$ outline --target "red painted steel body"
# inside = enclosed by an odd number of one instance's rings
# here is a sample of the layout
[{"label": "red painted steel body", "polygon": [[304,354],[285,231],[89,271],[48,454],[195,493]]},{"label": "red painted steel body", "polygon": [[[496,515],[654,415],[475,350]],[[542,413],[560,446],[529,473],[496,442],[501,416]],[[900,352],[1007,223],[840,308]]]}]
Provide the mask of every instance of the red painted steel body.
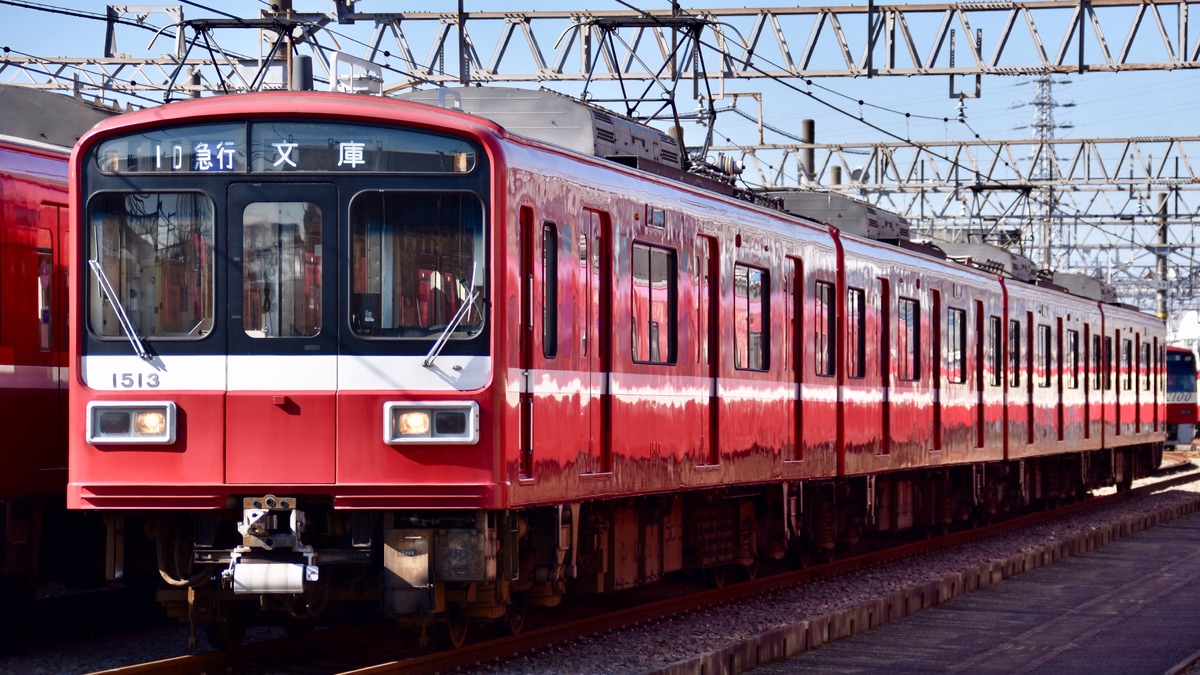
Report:
[{"label": "red painted steel body", "polygon": [[3,227],[0,231],[0,339],[1,417],[7,430],[4,453],[0,453],[0,498],[62,493],[66,483],[65,384],[62,374],[65,355],[65,309],[66,249],[63,238],[67,233],[67,150],[42,144],[23,144],[14,141],[0,141],[0,206]]},{"label": "red painted steel body", "polygon": [[1166,422],[1168,430],[1168,442],[1172,441],[1179,445],[1190,446],[1194,437],[1197,420],[1197,372],[1195,355],[1190,348],[1167,346]]},{"label": "red painted steel body", "polygon": [[76,552],[68,556],[63,553],[85,541],[89,531],[81,520],[64,515],[67,474],[67,277],[69,245],[68,186],[70,143],[102,114],[69,98],[19,87],[0,86],[0,104],[7,116],[0,124],[0,423],[5,430],[0,449],[0,601],[30,596],[39,581],[101,575],[102,566],[89,566]]},{"label": "red painted steel body", "polygon": [[[585,510],[653,496],[720,494],[740,486],[769,490],[825,481],[902,478],[929,469],[979,466],[1103,450],[1160,447],[1163,439],[1162,324],[1150,316],[975,269],[920,250],[876,242],[599,159],[515,136],[478,117],[416,104],[331,94],[279,93],[180,103],[127,116],[97,128],[76,147],[74,209],[87,214],[92,195],[82,190],[90,152],[109,137],[178,124],[288,119],[391,125],[468,139],[486,158],[486,203],[487,371],[468,387],[347,387],[351,378],[365,379],[345,342],[324,362],[313,351],[307,376],[326,384],[287,389],[268,355],[236,366],[261,369],[263,386],[198,386],[174,375],[184,357],[162,355],[163,384],[153,390],[123,389],[88,368],[89,328],[83,314],[89,271],[78,256],[71,277],[71,508],[149,511],[230,509],[246,496],[272,494],[324,499],[333,511],[533,513],[534,509],[582,504]],[[390,401],[450,401],[478,405],[478,441],[461,445],[388,444],[379,434]],[[84,431],[89,404],[145,401],[170,399],[180,411],[174,443],[143,446],[91,444]],[[339,201],[331,227],[344,234],[349,185],[340,173],[304,177]],[[347,239],[342,233],[328,243],[322,259],[334,288],[345,288]],[[117,339],[114,374],[154,372]],[[221,382],[234,382],[234,361],[219,348],[206,354],[203,368],[229,372]],[[639,258],[672,268],[662,284],[636,270]],[[408,178],[386,175],[375,187],[398,190]],[[260,191],[287,188],[280,178],[262,175]],[[823,288],[834,289],[829,312],[817,300]],[[439,367],[421,366],[407,361],[413,378]],[[1092,355],[1093,336],[1114,358]],[[85,250],[89,242],[79,226],[74,249]],[[762,298],[737,285],[752,278]],[[848,336],[863,333],[861,354]],[[661,226],[647,222],[664,211]]]}]

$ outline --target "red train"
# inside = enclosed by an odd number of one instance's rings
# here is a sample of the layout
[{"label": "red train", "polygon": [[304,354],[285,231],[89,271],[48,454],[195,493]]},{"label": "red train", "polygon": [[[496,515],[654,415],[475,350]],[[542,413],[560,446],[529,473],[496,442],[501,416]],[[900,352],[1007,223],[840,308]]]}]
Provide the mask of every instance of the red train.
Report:
[{"label": "red train", "polygon": [[[871,532],[940,527],[1045,500],[1077,498],[1099,485],[1126,485],[1157,467],[1164,442],[1164,327],[1156,318],[1110,302],[1078,277],[1038,278],[1026,261],[984,247],[951,252],[908,242],[897,223],[847,218],[842,229],[784,212],[795,196],[745,194],[716,172],[684,172],[674,138],[546,92],[478,88],[416,94],[435,104],[440,96],[477,115],[411,101],[311,92],[251,94],[177,103],[111,120],[86,135],[73,154],[76,224],[71,304],[70,507],[152,519],[168,605],[206,628],[216,644],[236,643],[246,621],[305,621],[356,600],[433,625],[459,644],[471,620],[499,619],[519,629],[527,607],[555,605],[566,593],[613,592],[683,570],[753,572],[759,559],[827,555]],[[853,221],[888,242],[848,234]]]},{"label": "red train", "polygon": [[1190,348],[1174,347],[1168,346],[1166,354],[1166,428],[1168,444],[1172,444],[1190,449],[1195,434],[1197,419],[1197,370],[1195,354]]},{"label": "red train", "polygon": [[[0,460],[0,602],[28,596],[41,578],[60,578],[71,569],[65,557],[68,547],[79,545],[77,518],[68,518],[64,507],[67,476],[66,290],[69,231],[67,180],[70,148],[83,133],[107,114],[68,98],[22,87],[0,85],[0,108],[5,114],[0,126],[0,428],[5,429]],[[62,535],[76,539],[71,542],[62,541]]]}]

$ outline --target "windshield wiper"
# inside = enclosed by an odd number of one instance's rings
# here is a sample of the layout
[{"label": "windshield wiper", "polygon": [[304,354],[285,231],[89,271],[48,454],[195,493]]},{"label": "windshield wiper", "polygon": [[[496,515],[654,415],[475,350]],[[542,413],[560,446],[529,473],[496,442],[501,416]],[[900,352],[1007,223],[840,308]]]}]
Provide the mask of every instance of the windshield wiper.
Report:
[{"label": "windshield wiper", "polygon": [[138,335],[129,317],[98,260],[88,260],[88,265],[92,269],[98,280],[102,291],[113,307],[122,328],[133,347],[135,354],[143,360],[151,361],[153,358]]},{"label": "windshield wiper", "polygon": [[465,301],[460,306],[430,350],[423,362],[423,367],[431,367],[444,347],[448,337],[469,314],[471,308],[480,294],[475,285],[477,268],[477,264],[473,266],[470,291]]}]

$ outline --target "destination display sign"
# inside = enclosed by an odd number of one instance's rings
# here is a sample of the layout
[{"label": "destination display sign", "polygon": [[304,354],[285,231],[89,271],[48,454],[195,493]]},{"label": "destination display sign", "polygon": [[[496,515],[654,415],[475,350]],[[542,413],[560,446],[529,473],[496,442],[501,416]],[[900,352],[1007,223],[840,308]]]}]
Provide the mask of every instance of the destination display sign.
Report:
[{"label": "destination display sign", "polygon": [[193,173],[246,172],[245,123],[231,124],[215,124],[153,130],[104,141],[95,152],[98,168],[104,173]]},{"label": "destination display sign", "polygon": [[93,153],[100,171],[112,174],[125,174],[300,173],[352,172],[369,173],[468,173],[476,167],[475,147],[464,139],[401,128],[294,120],[260,120],[246,123],[193,125],[150,130],[103,141]]}]

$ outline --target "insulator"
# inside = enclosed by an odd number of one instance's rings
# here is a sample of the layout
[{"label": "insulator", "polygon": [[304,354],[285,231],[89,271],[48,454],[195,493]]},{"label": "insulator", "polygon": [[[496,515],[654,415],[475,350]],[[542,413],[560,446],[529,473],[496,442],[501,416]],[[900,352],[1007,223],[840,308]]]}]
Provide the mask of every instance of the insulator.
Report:
[{"label": "insulator", "polygon": [[740,175],[744,170],[744,165],[739,161],[725,155],[724,153],[720,153],[714,166],[715,169],[727,175]]}]

